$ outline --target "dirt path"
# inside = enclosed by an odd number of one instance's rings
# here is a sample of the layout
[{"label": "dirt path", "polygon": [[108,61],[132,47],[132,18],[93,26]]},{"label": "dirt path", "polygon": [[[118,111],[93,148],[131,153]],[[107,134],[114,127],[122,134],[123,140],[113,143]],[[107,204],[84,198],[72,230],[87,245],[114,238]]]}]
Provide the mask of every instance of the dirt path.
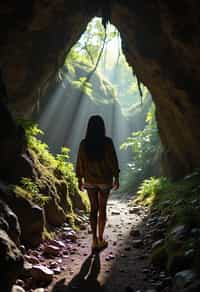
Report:
[{"label": "dirt path", "polygon": [[109,292],[113,291],[118,292],[126,291],[127,292],[144,291],[151,286],[147,280],[146,273],[148,270],[148,249],[144,244],[142,236],[143,221],[147,215],[146,210],[140,207],[132,210],[128,207],[128,200],[123,200],[122,194],[112,194],[108,204],[108,219],[105,236],[108,240],[109,244],[108,248],[98,254],[91,255],[90,249],[91,241],[91,234],[89,234],[88,229],[81,231],[78,235],[77,242],[73,244],[73,251],[70,256],[62,257],[62,266],[65,270],[58,276],[54,277],[53,283],[49,286],[47,291],[55,292],[70,291],[104,291]]}]

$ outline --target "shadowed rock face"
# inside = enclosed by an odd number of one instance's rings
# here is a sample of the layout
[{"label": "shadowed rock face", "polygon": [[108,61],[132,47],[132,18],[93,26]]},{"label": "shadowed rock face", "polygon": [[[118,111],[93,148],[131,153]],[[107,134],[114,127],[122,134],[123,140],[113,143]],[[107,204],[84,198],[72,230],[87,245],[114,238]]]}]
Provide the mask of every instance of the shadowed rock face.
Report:
[{"label": "shadowed rock face", "polygon": [[0,23],[1,27],[0,36],[1,43],[0,52],[0,65],[2,69],[2,76],[7,88],[9,97],[6,101],[14,113],[22,113],[29,116],[37,104],[37,99],[44,89],[51,81],[57,70],[62,64],[68,50],[84,30],[88,22],[93,16],[102,15],[116,25],[121,33],[124,50],[129,62],[140,79],[148,87],[152,94],[157,107],[157,118],[160,134],[165,149],[163,160],[166,173],[176,178],[200,166],[200,153],[199,149],[200,133],[198,126],[200,122],[200,104],[198,95],[200,74],[199,62],[200,56],[199,44],[200,40],[200,28],[199,23],[200,5],[198,1],[192,0],[181,1],[181,5],[176,1],[113,0],[109,6],[109,1],[74,0],[70,1],[61,0],[49,1],[15,1],[7,0],[0,4]]}]

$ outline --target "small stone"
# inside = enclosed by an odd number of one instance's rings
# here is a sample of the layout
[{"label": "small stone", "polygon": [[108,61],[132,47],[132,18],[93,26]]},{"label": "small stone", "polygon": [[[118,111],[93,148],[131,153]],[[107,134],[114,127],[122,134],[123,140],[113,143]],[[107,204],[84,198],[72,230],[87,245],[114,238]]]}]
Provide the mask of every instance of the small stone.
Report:
[{"label": "small stone", "polygon": [[26,253],[26,249],[24,245],[20,245],[20,247],[19,248],[23,255],[24,254]]},{"label": "small stone", "polygon": [[152,245],[152,250],[153,250],[159,247],[164,243],[164,239],[162,239],[155,241]]},{"label": "small stone", "polygon": [[49,243],[51,244],[58,247],[63,248],[67,247],[66,246],[61,240],[53,240]]},{"label": "small stone", "polygon": [[44,254],[51,256],[58,256],[60,253],[60,248],[56,246],[52,245],[46,245],[44,248]]},{"label": "small stone", "polygon": [[175,284],[176,288],[181,289],[185,288],[187,286],[191,283],[196,279],[196,274],[191,270],[185,270],[181,271],[175,274]]},{"label": "small stone", "polygon": [[24,287],[25,284],[23,280],[19,279],[16,280],[16,285],[23,287]]},{"label": "small stone", "polygon": [[30,255],[32,256],[26,255],[24,257],[29,263],[34,264],[39,264],[40,261],[39,260],[36,256],[34,256]]},{"label": "small stone", "polygon": [[64,238],[69,239],[74,242],[77,240],[77,236],[75,232],[73,230],[69,232],[68,232],[64,234],[63,233]]},{"label": "small stone", "polygon": [[185,256],[189,258],[193,258],[195,253],[194,249],[190,249],[186,251],[185,252]]},{"label": "small stone", "polygon": [[25,291],[22,287],[17,285],[13,285],[11,292],[25,292]]},{"label": "small stone", "polygon": [[61,268],[59,267],[57,267],[53,269],[53,272],[56,274],[60,274],[61,272]]},{"label": "small stone", "polygon": [[133,247],[138,248],[142,246],[143,246],[143,241],[139,239],[138,240],[134,240],[132,241]]},{"label": "small stone", "polygon": [[191,201],[191,204],[196,206],[199,202],[199,200],[197,199],[195,199]]},{"label": "small stone", "polygon": [[53,269],[58,267],[58,263],[56,262],[50,262],[49,267],[49,268]]},{"label": "small stone", "polygon": [[180,240],[184,239],[187,235],[188,234],[188,230],[185,225],[180,225],[176,226],[176,227],[172,229],[171,233],[170,233],[173,238],[173,240],[177,241]]},{"label": "small stone", "polygon": [[115,210],[111,212],[111,215],[120,215],[120,211]]},{"label": "small stone", "polygon": [[64,226],[62,229],[64,230],[62,231],[69,232],[73,231],[73,229],[72,228],[68,226]]},{"label": "small stone", "polygon": [[53,272],[53,271],[42,265],[36,265],[32,267],[31,274],[32,277],[35,281],[40,282],[40,281],[46,284],[48,284],[52,281],[54,273]]},{"label": "small stone", "polygon": [[139,213],[141,209],[140,206],[135,206],[130,209],[129,210],[129,214],[135,214]]}]

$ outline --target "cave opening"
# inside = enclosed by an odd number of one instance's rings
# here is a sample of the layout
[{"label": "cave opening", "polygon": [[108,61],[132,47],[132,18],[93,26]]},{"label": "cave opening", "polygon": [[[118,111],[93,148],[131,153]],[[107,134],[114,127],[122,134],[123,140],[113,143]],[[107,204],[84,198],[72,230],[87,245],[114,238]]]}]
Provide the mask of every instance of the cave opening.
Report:
[{"label": "cave opening", "polygon": [[[199,217],[200,202],[199,191],[200,171],[199,132],[197,128],[199,121],[198,91],[199,77],[199,18],[197,1],[184,1],[182,6],[164,1],[94,1],[31,1],[30,8],[22,2],[15,5],[10,1],[0,3],[2,28],[0,32],[1,36],[0,117],[1,123],[0,142],[0,282],[2,291],[13,291],[105,291],[153,291],[199,291],[200,258],[199,247],[200,222]],[[74,170],[74,164],[77,152],[76,146],[84,135],[88,116],[97,112],[104,116],[108,133],[114,140],[122,166],[127,165],[126,169],[121,168],[121,191],[113,193],[108,202],[108,222],[105,234],[110,242],[105,252],[91,254],[91,231],[89,227],[89,202],[85,192],[80,192]],[[104,21],[110,19],[121,31],[125,56],[137,73],[136,77],[123,59],[118,31],[109,24],[107,33],[100,27],[96,30],[90,22],[93,37],[86,31],[82,39],[73,47],[61,68],[67,51],[78,37],[88,21],[93,15],[103,15]],[[154,111],[147,89],[137,80],[137,75],[148,86],[156,105],[156,117],[164,149],[159,141]],[[33,118],[39,125],[25,119],[15,119],[19,113],[29,118],[37,103],[38,109]],[[164,168],[164,175],[182,179],[172,182],[168,177],[161,177],[161,157]],[[5,103],[12,109],[13,118],[5,106]],[[45,134],[39,138],[41,132],[40,126]],[[138,97],[142,90],[144,98]],[[99,19],[95,18],[97,27]],[[138,100],[133,102],[135,95]]]},{"label": "cave opening", "polygon": [[[94,114],[98,114],[102,116],[105,122],[106,128],[106,134],[113,138],[120,164],[123,189],[131,189],[135,184],[135,190],[139,183],[146,177],[157,174],[151,158],[157,151],[158,136],[154,111],[154,107],[150,93],[146,87],[137,79],[133,70],[128,64],[122,48],[122,43],[120,34],[116,27],[109,22],[104,29],[101,18],[95,17],[89,23],[85,31],[71,49],[66,57],[63,67],[59,71],[56,78],[48,90],[46,94],[41,97],[39,101],[38,111],[35,118],[44,133],[42,140],[47,143],[50,150],[54,154],[59,153],[62,147],[68,147],[70,150],[70,160],[75,164],[77,155],[79,143],[84,138],[89,117]],[[134,147],[139,149],[134,158]],[[144,128],[152,128],[152,133],[146,133],[148,130]],[[143,152],[143,158],[138,158]],[[152,152],[153,145],[156,146]],[[152,121],[148,117],[152,116]],[[147,146],[143,146],[146,142]],[[139,135],[141,136],[140,142]]]}]

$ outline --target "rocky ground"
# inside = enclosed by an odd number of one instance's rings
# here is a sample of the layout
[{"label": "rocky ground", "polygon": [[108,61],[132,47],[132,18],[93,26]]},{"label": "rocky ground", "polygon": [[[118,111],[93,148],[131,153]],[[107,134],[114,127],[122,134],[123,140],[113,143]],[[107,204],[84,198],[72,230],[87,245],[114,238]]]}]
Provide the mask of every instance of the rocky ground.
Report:
[{"label": "rocky ground", "polygon": [[86,291],[125,292],[153,292],[190,291],[183,288],[193,281],[195,276],[192,272],[188,270],[179,272],[173,278],[160,268],[155,268],[150,261],[150,256],[151,252],[159,243],[162,238],[162,226],[155,226],[161,218],[156,219],[152,217],[148,209],[141,206],[128,206],[129,199],[121,194],[114,193],[111,197],[108,203],[108,220],[105,235],[109,243],[109,247],[100,253],[91,254],[91,233],[88,223],[88,219],[84,214],[80,214],[80,221],[81,231],[76,233],[66,224],[56,230],[56,238],[42,243],[36,250],[28,250],[25,254],[26,263],[25,266],[26,271],[24,276],[17,280],[16,284],[13,288],[13,292],[33,291],[38,292]]}]

